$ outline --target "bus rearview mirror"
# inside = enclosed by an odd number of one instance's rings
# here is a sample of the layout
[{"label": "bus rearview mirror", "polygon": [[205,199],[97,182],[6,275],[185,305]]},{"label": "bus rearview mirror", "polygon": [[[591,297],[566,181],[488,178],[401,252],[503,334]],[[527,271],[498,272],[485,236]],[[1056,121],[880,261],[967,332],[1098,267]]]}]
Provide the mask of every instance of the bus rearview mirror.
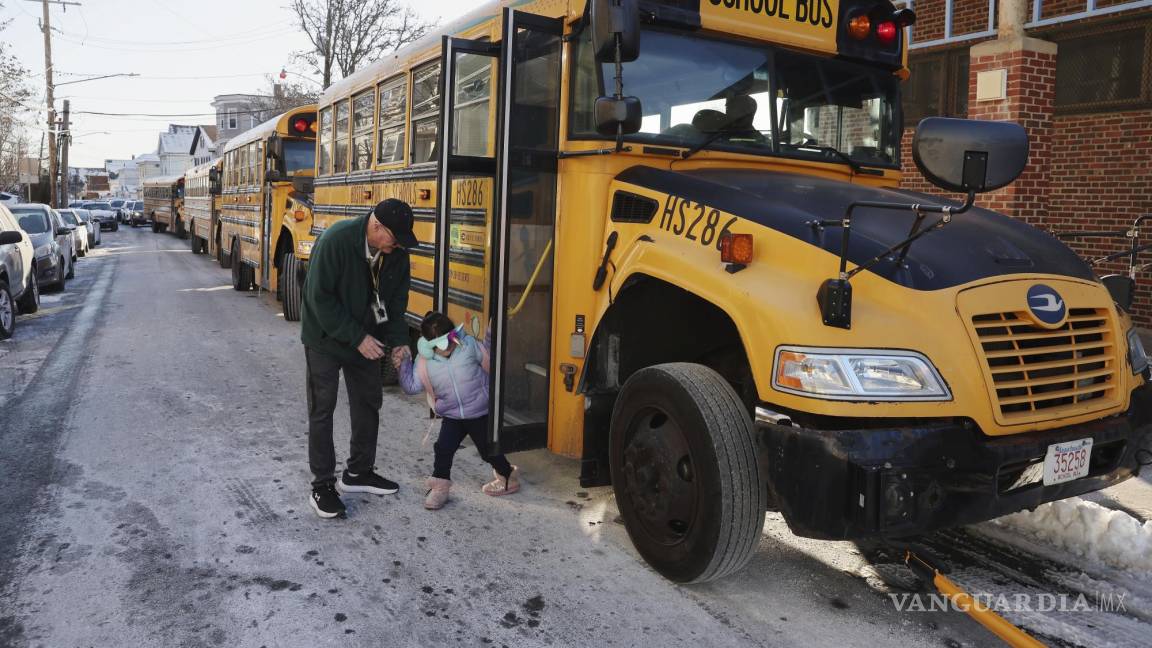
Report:
[{"label": "bus rearview mirror", "polygon": [[620,62],[634,61],[639,56],[639,12],[637,0],[593,0],[589,5],[593,45],[596,61],[603,63],[616,62],[617,36],[619,41]]},{"label": "bus rearview mirror", "polygon": [[917,167],[930,182],[945,190],[966,193],[981,193],[996,190],[1009,184],[1017,178],[1026,166],[1029,152],[1029,143],[1026,131],[1017,123],[931,117],[921,121],[917,127],[912,146],[913,159]]},{"label": "bus rearview mirror", "polygon": [[597,132],[602,135],[611,136],[622,134],[626,135],[639,132],[642,121],[642,113],[640,100],[635,97],[614,97],[602,96],[595,101],[595,115]]}]

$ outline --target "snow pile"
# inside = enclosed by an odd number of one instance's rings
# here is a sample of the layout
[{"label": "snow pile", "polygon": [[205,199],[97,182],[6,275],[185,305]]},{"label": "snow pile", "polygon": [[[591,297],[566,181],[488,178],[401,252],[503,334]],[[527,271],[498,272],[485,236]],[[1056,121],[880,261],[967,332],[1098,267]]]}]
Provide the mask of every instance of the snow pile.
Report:
[{"label": "snow pile", "polygon": [[1115,511],[1079,498],[1071,498],[1038,506],[1035,510],[1016,513],[994,520],[992,524],[1021,532],[1079,556],[1121,569],[1136,571],[1152,572],[1152,521],[1142,522],[1122,511]]}]

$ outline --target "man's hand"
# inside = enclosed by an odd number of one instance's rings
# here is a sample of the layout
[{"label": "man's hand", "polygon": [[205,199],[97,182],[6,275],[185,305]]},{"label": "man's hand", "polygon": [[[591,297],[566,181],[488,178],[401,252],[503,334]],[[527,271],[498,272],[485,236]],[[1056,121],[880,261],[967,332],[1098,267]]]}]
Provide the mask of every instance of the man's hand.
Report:
[{"label": "man's hand", "polygon": [[366,335],[358,346],[358,350],[367,360],[379,360],[385,355],[384,346],[381,342],[370,335]]},{"label": "man's hand", "polygon": [[391,358],[392,364],[398,369],[403,362],[410,357],[410,349],[406,346],[399,346],[392,349]]}]

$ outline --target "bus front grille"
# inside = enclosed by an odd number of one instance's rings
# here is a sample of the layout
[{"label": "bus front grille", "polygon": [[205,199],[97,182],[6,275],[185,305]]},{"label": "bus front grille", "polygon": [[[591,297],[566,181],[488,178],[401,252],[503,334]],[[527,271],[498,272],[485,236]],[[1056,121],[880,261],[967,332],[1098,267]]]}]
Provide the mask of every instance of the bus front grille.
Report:
[{"label": "bus front grille", "polygon": [[1047,420],[1089,412],[1115,405],[1118,393],[1116,340],[1107,309],[1071,309],[1065,323],[1055,330],[1036,326],[1024,312],[1008,312],[974,315],[971,321],[981,348],[1001,417],[1007,423],[1022,423]]}]

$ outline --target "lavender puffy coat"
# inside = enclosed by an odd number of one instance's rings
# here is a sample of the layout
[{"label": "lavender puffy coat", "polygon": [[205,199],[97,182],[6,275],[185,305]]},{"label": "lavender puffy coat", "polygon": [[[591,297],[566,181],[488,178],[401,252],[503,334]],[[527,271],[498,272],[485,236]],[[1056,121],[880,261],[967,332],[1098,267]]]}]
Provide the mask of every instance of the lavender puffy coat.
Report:
[{"label": "lavender puffy coat", "polygon": [[464,334],[457,349],[447,358],[436,355],[430,360],[418,355],[417,359],[406,358],[399,367],[399,383],[406,394],[413,395],[426,391],[419,375],[419,365],[424,364],[435,396],[433,409],[441,417],[456,419],[472,419],[487,415],[489,402],[488,382],[488,339],[482,344],[472,336]]}]

